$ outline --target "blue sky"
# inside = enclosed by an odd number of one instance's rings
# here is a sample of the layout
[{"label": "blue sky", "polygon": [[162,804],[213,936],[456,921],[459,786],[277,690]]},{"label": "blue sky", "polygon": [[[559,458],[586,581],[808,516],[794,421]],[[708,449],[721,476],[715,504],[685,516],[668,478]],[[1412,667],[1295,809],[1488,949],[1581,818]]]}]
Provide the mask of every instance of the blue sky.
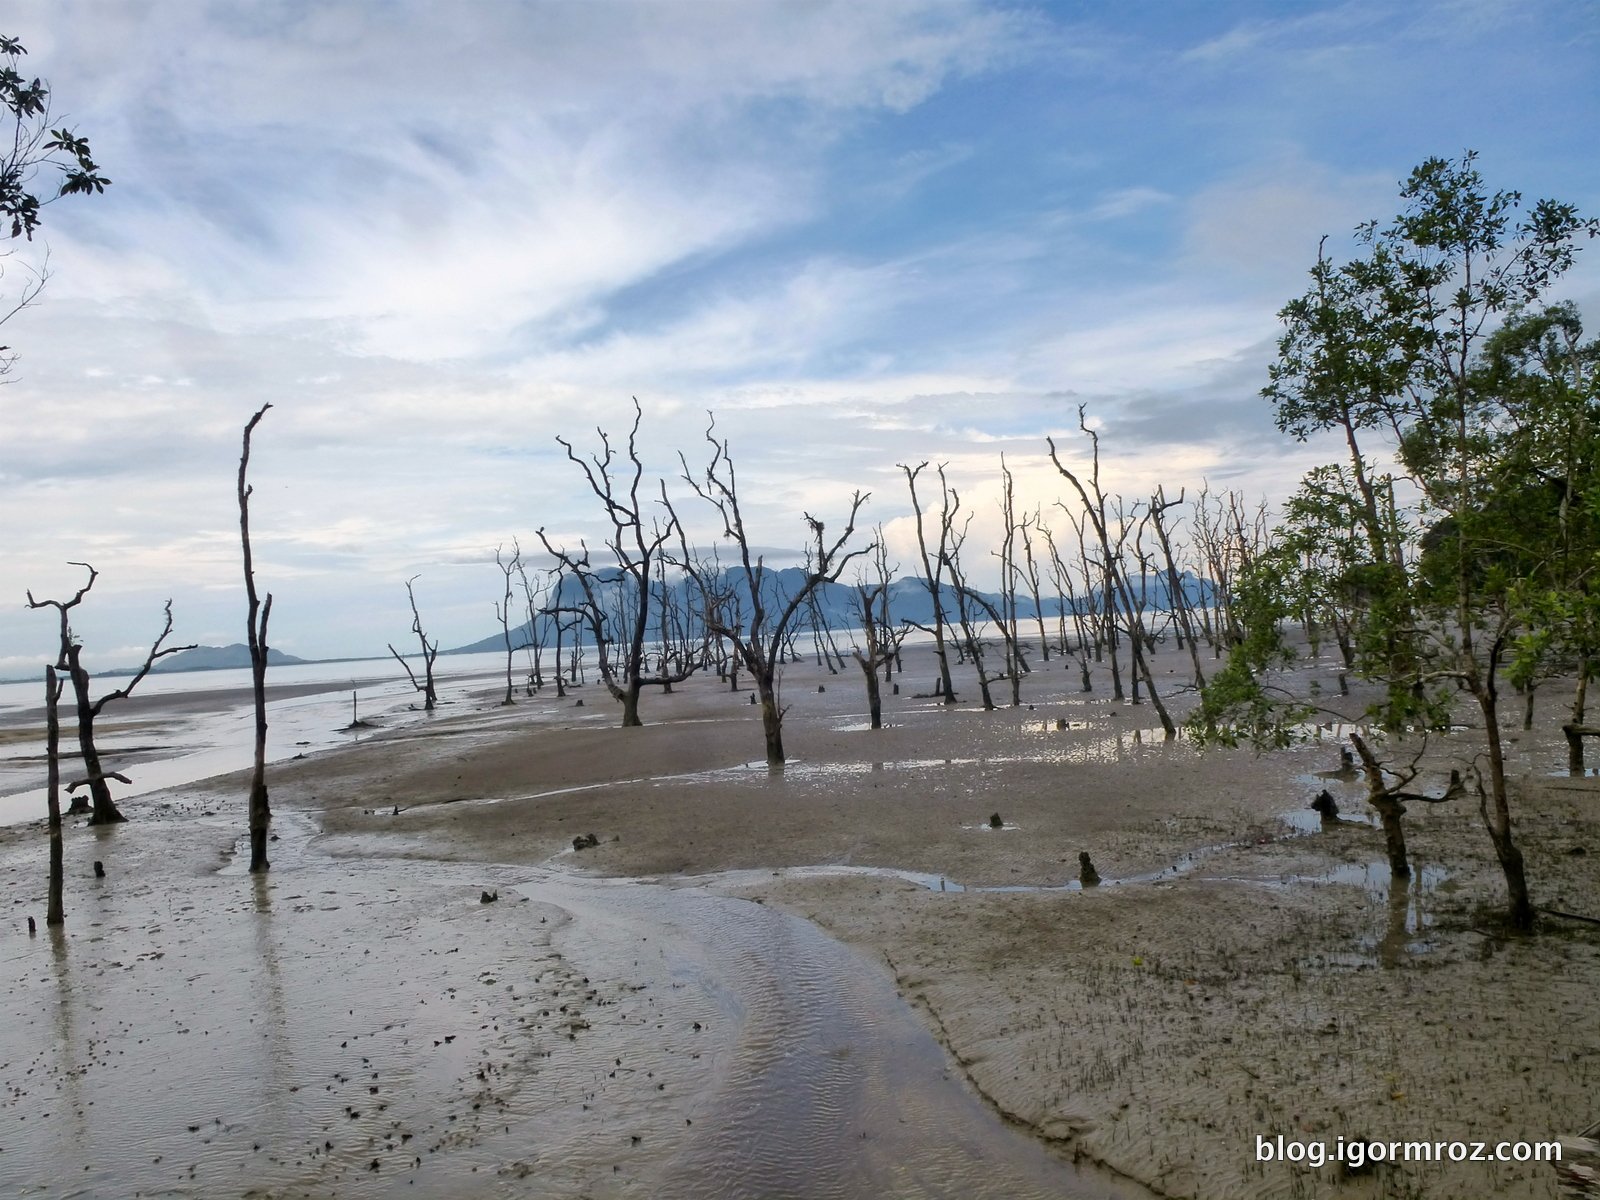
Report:
[{"label": "blue sky", "polygon": [[[1301,290],[1321,234],[1337,249],[1357,222],[1393,215],[1398,181],[1422,158],[1476,149],[1488,183],[1600,210],[1600,7],[1585,0],[1439,0],[1417,3],[667,3],[129,3],[36,0],[8,7],[9,26],[53,88],[57,114],[89,136],[113,186],[103,197],[54,204],[44,218],[52,277],[44,298],[3,330],[22,356],[0,400],[0,592],[0,673],[14,674],[50,652],[50,623],[20,600],[76,586],[66,559],[91,559],[102,576],[80,622],[91,662],[128,661],[170,594],[184,641],[243,640],[232,486],[242,423],[270,399],[255,458],[260,581],[276,593],[274,644],[304,656],[377,652],[409,627],[401,580],[420,572],[419,599],[445,645],[476,639],[492,625],[497,543],[598,535],[598,516],[553,439],[623,429],[640,397],[650,471],[671,476],[713,407],[750,486],[758,537],[776,547],[798,543],[801,509],[838,515],[853,488],[867,489],[899,562],[910,563],[901,461],[943,460],[977,513],[974,544],[992,528],[1003,451],[1031,508],[1064,495],[1044,456],[1044,435],[1071,436],[1080,402],[1103,433],[1107,487],[1134,497],[1203,480],[1276,499],[1324,450],[1283,443],[1260,397],[1282,304]],[[1600,289],[1595,246],[1561,288],[1593,311]]]}]

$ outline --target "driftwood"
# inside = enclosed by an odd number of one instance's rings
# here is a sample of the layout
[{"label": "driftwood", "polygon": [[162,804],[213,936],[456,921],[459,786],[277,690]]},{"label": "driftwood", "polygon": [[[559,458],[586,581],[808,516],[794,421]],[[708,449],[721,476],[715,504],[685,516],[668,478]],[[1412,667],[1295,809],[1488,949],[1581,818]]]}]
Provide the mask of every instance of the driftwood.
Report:
[{"label": "driftwood", "polygon": [[1540,907],[1538,911],[1555,917],[1587,923],[1596,925],[1600,925],[1600,918],[1577,914],[1545,907]]},{"label": "driftwood", "polygon": [[113,772],[105,772],[74,781],[68,785],[66,790],[70,793],[81,787],[92,786],[95,782],[110,779],[114,779],[126,785],[131,785],[132,780],[120,773],[112,771]]},{"label": "driftwood", "polygon": [[1560,1187],[1559,1195],[1575,1199],[1600,1197],[1600,1123],[1596,1123],[1576,1135],[1561,1137],[1562,1156],[1555,1168]]}]

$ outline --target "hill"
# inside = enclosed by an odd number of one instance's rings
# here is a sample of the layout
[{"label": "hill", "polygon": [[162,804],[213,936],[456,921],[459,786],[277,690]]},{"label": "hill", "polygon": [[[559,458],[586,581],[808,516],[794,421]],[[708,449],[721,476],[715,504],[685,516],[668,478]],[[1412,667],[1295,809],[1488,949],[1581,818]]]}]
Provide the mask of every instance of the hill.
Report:
[{"label": "hill", "polygon": [[[932,598],[921,577],[906,576],[891,582],[889,596],[891,623],[910,621],[923,625],[932,624]],[[826,628],[845,629],[859,626],[855,587],[840,583],[824,583],[815,591],[816,610]],[[768,571],[763,588],[769,610],[782,607],[778,599],[804,584],[805,574],[802,568]],[[1163,611],[1170,608],[1166,576],[1151,575],[1130,581],[1136,594],[1143,594],[1152,610]],[[1183,571],[1179,579],[1180,588],[1190,606],[1214,606],[1218,600],[1213,583]],[[626,583],[619,571],[598,572],[597,596],[612,609]],[[494,652],[505,648],[504,634],[498,631],[477,641],[441,652],[447,654]],[[577,608],[583,603],[583,593],[576,580],[564,579],[559,599],[546,606]],[[1047,620],[1071,611],[1071,601],[1045,595],[1038,606]],[[533,643],[531,620],[510,628],[512,649],[519,649]],[[955,590],[946,584],[941,587],[941,603],[949,619],[953,619],[957,609]],[[692,612],[693,605],[684,603],[689,584],[680,580],[668,585],[675,603]],[[1034,620],[1036,611],[1031,597],[1017,596],[1018,620]],[[555,644],[552,618],[542,614],[539,619],[546,646]],[[1001,594],[974,589],[986,601],[1001,611]],[[743,575],[740,568],[724,571],[725,580]],[[586,626],[581,629],[584,643],[593,641]],[[800,627],[809,627],[809,619],[802,613]],[[1077,603],[1086,610],[1090,605],[1081,599]]]},{"label": "hill", "polygon": [[[162,659],[153,668],[157,673],[247,668],[251,665],[249,649],[246,644],[238,643],[223,647],[201,646]],[[280,666],[300,664],[309,661],[268,647],[268,666]]]}]

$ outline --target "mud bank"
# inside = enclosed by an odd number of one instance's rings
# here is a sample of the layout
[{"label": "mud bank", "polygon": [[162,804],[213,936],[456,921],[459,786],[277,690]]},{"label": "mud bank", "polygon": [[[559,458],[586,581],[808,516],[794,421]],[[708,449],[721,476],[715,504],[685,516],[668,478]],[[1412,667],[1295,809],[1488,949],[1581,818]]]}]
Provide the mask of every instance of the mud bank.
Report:
[{"label": "mud bank", "polygon": [[[946,1054],[898,997],[890,976],[799,917],[740,899],[631,882],[596,882],[519,866],[324,856],[309,815],[279,813],[275,868],[266,878],[239,873],[229,830],[213,818],[168,816],[75,839],[73,919],[65,933],[5,937],[7,1018],[0,1036],[0,1166],[13,1194],[47,1196],[167,1195],[496,1197],[500,1196],[1135,1197],[1146,1193],[1077,1169],[998,1120],[951,1069]],[[0,851],[0,875],[15,909],[38,873],[26,839]],[[112,864],[103,880],[92,877],[91,854]]]},{"label": "mud bank", "polygon": [[[142,916],[102,915],[136,943],[148,923],[185,932],[189,957],[231,941],[239,967],[214,1007],[255,1017],[270,942],[277,978],[312,972],[295,986],[388,991],[376,1033],[403,1038],[419,1103],[390,1128],[331,1075],[316,1106],[292,1091],[278,1129],[279,1195],[338,1194],[413,1194],[638,1195],[939,1195],[1076,1193],[1025,1165],[1091,1159],[1171,1196],[1555,1196],[1555,1175],[1545,1164],[1422,1165],[1358,1177],[1254,1161],[1255,1136],[1542,1140],[1592,1124],[1600,1076],[1600,942],[1593,927],[1553,921],[1534,939],[1502,935],[1498,874],[1471,806],[1419,806],[1409,821],[1418,886],[1392,893],[1356,785],[1316,777],[1336,761],[1336,736],[1272,758],[1163,742],[1145,707],[1076,693],[1076,673],[1054,663],[1027,679],[1025,709],[989,711],[892,696],[884,731],[864,729],[857,679],[791,667],[786,738],[796,761],[778,775],[749,764],[761,740],[746,697],[705,678],[645,703],[645,729],[621,730],[597,689],[500,708],[489,695],[390,736],[273,768],[274,803],[323,831],[305,862],[283,852],[266,884],[210,874],[224,829],[172,825],[195,865],[149,890]],[[1589,913],[1600,890],[1600,783],[1551,777],[1565,751],[1530,736],[1517,743],[1519,834],[1539,904]],[[120,860],[144,833],[75,829],[68,923],[76,952],[58,960],[8,932],[5,953],[27,964],[7,1000],[37,1038],[61,986],[147,970],[149,961],[96,942],[87,859]],[[354,1081],[358,1005],[345,1000],[267,1057],[310,1067],[312,1048],[338,1047],[330,1068]],[[966,1120],[956,1099],[929,1101],[946,1075],[967,1078],[1024,1141],[923,1136]],[[206,812],[236,833],[243,787],[221,782],[140,802],[148,814]],[[227,1151],[183,1160],[200,1177],[263,1154],[222,1104],[196,1123]],[[8,897],[35,907],[44,860],[19,831],[5,849]],[[1352,820],[1324,830],[1302,813],[1326,785]],[[103,1006],[75,1016],[132,1054],[131,1036]],[[881,1025],[897,989],[920,1016],[903,1031]],[[1439,738],[1429,760],[1441,777],[1468,752]],[[788,1055],[733,1029],[789,1028]],[[19,1123],[41,1094],[31,1082],[0,1116]],[[1090,853],[1106,885],[1077,888],[1079,852]],[[872,1065],[854,1030],[902,1047]],[[457,1014],[453,1041],[434,1048],[436,1013]],[[560,1004],[582,1003],[583,1030],[559,1024]],[[857,948],[847,962],[810,921]],[[6,1052],[6,1080],[39,1063]],[[572,837],[593,832],[599,845],[574,853]]]}]

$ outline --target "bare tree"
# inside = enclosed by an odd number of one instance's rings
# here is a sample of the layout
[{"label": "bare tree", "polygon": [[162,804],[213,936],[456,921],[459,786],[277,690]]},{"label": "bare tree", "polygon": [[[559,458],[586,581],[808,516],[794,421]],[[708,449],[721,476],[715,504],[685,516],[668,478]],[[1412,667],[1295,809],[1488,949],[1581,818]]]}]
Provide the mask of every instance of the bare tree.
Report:
[{"label": "bare tree", "polygon": [[1037,508],[1032,514],[1023,517],[1017,524],[1017,531],[1020,536],[1024,556],[1022,568],[1022,573],[1028,584],[1039,635],[1042,662],[1048,663],[1050,658],[1050,642],[1046,631],[1040,572],[1034,556],[1031,529],[1047,534],[1042,525],[1042,515]]},{"label": "bare tree", "polygon": [[882,702],[877,670],[883,667],[886,680],[897,658],[901,644],[909,632],[909,627],[892,625],[889,609],[889,592],[893,574],[887,562],[887,552],[880,526],[876,532],[872,556],[876,578],[871,584],[858,577],[853,603],[866,646],[866,653],[853,647],[853,655],[864,674],[869,706],[869,725],[874,730],[882,728]]},{"label": "bare tree", "polygon": [[1196,688],[1203,691],[1205,684],[1193,627],[1190,617],[1190,605],[1179,575],[1171,542],[1164,518],[1167,511],[1184,504],[1184,488],[1176,500],[1167,500],[1162,486],[1158,486],[1150,502],[1149,515],[1165,560],[1168,601],[1174,619],[1180,630],[1180,639],[1185,642],[1190,654]]},{"label": "bare tree", "polygon": [[503,558],[503,546],[496,548],[495,561],[503,576],[503,598],[495,604],[496,619],[501,623],[506,656],[505,679],[506,684],[504,697],[501,702],[502,707],[515,705],[512,671],[514,647],[512,643],[510,620],[512,597],[512,578],[521,567],[520,547],[514,542],[513,556],[508,560]]},{"label": "bare tree", "polygon": [[438,653],[437,638],[430,642],[423,629],[414,592],[414,584],[419,575],[407,580],[405,584],[413,617],[412,631],[419,639],[424,672],[424,677],[420,680],[402,655],[389,643],[388,648],[406,672],[414,689],[423,693],[425,711],[432,712],[436,706],[437,698],[434,676],[434,663]]},{"label": "bare tree", "polygon": [[[976,673],[983,708],[990,711],[995,707],[990,685],[1003,676],[987,672],[980,626],[983,620],[974,613],[981,606],[987,607],[998,625],[1004,625],[999,617],[966,582],[960,558],[970,529],[972,514],[968,514],[959,532],[952,527],[960,512],[960,499],[956,490],[945,485],[943,517],[946,527],[941,540],[943,547],[943,569],[947,574],[954,593],[957,623],[961,633],[959,644],[965,656],[970,657]],[[942,469],[939,477],[944,485]]]},{"label": "bare tree", "polygon": [[[1148,636],[1128,583],[1126,571],[1121,562],[1121,551],[1128,532],[1128,521],[1119,519],[1118,546],[1113,549],[1108,530],[1107,515],[1107,499],[1100,485],[1098,435],[1088,427],[1084,418],[1084,408],[1079,406],[1079,428],[1090,437],[1092,450],[1092,467],[1087,490],[1080,478],[1060,461],[1053,439],[1048,439],[1051,459],[1060,474],[1072,484],[1080,499],[1087,519],[1094,529],[1103,553],[1106,584],[1116,595],[1127,622],[1131,654],[1136,676],[1143,674],[1152,702],[1167,738],[1176,737],[1176,727],[1162,702],[1149,666],[1147,652]],[[1141,580],[1145,573],[1141,562]]]},{"label": "bare tree", "polygon": [[261,602],[255,584],[249,529],[249,500],[254,488],[246,483],[253,431],[272,404],[263,405],[245,425],[237,488],[243,556],[243,570],[247,599],[247,638],[250,655],[255,716],[254,758],[249,797],[249,831],[251,846],[250,872],[264,872],[270,868],[267,849],[271,813],[265,777],[265,757],[268,725],[266,712],[265,679],[268,656],[267,632],[272,602],[271,592]]},{"label": "bare tree", "polygon": [[[1001,454],[1003,489],[1001,508],[1004,530],[1000,552],[1002,610],[1000,627],[1006,646],[1006,662],[1009,679],[1012,707],[1020,706],[1021,676],[1029,671],[1022,654],[1018,633],[1017,581],[1021,571],[1017,559],[1016,549],[1019,526],[1015,510],[1014,479]],[[1021,530],[1025,532],[1025,520]]]},{"label": "bare tree", "polygon": [[[808,513],[802,515],[811,536],[803,581],[784,599],[776,601],[768,584],[769,571],[761,555],[753,553],[740,506],[736,473],[727,442],[716,437],[713,418],[704,435],[712,448],[712,457],[702,476],[696,479],[683,459],[684,478],[697,495],[715,509],[737,551],[740,574],[702,571],[683,546],[684,567],[693,573],[702,596],[703,619],[712,633],[727,639],[755,683],[761,709],[768,766],[781,767],[785,761],[778,691],[779,670],[791,624],[814,591],[824,583],[836,582],[849,561],[871,550],[870,546],[848,551],[844,548],[854,534],[856,518],[868,495],[854,492],[843,532],[829,543],[823,522]],[[749,603],[747,609],[737,603],[740,597]]]},{"label": "bare tree", "polygon": [[1082,639],[1085,628],[1091,635],[1089,645],[1096,663],[1105,662],[1108,658],[1113,687],[1113,699],[1121,700],[1125,698],[1118,655],[1119,639],[1117,634],[1115,593],[1108,579],[1104,562],[1091,553],[1086,533],[1089,522],[1087,514],[1080,515],[1058,500],[1057,505],[1067,516],[1073,527],[1078,547],[1077,565],[1084,592],[1083,607],[1084,621],[1079,633]]},{"label": "bare tree", "polygon": [[917,476],[930,464],[925,461],[913,468],[903,464],[897,464],[906,475],[915,517],[919,557],[922,567],[922,579],[929,592],[933,613],[932,627],[917,626],[932,633],[939,670],[939,688],[945,704],[953,704],[957,702],[951,678],[945,641],[946,620],[941,596],[943,572],[948,548],[947,541],[951,526],[950,516],[945,507],[947,496],[944,486],[943,465],[938,468],[941,485],[941,500],[940,539],[934,554],[928,552],[923,511],[916,485]]},{"label": "bare tree", "polygon": [[[1057,629],[1059,641],[1063,654],[1070,653],[1077,659],[1080,675],[1080,690],[1085,693],[1092,692],[1093,685],[1090,661],[1091,647],[1085,621],[1084,605],[1076,596],[1070,569],[1062,555],[1050,528],[1041,524],[1039,528],[1044,536],[1049,557],[1052,578],[1057,597],[1058,613]],[[1066,622],[1070,616],[1073,629],[1072,639],[1069,645]]]},{"label": "bare tree", "polygon": [[[565,634],[569,629],[575,631],[575,657],[581,648],[581,631],[577,619],[564,612],[562,608],[563,587],[566,577],[565,568],[559,564],[552,574],[552,581],[546,598],[547,602],[540,614],[552,622],[554,627],[554,669],[557,699],[565,698],[567,686],[563,656]],[[572,683],[577,684],[576,671],[572,676]]]},{"label": "bare tree", "polygon": [[682,682],[701,666],[696,660],[653,675],[647,673],[645,643],[651,615],[651,582],[657,559],[679,528],[662,483],[660,503],[666,516],[646,524],[640,492],[644,469],[636,446],[643,410],[634,397],[634,418],[627,440],[627,465],[621,464],[605,430],[598,429],[602,452],[582,459],[564,438],[556,439],[583,474],[591,490],[604,508],[613,529],[605,544],[616,564],[614,571],[595,566],[584,541],[576,553],[552,544],[542,527],[538,532],[542,544],[579,586],[584,598],[580,606],[558,606],[558,610],[578,615],[588,626],[595,642],[598,670],[610,694],[622,705],[622,726],[640,726],[639,699],[643,687]]},{"label": "bare tree", "polygon": [[90,675],[81,662],[82,646],[70,627],[70,612],[82,602],[94,585],[99,573],[89,563],[73,562],[68,565],[84,567],[89,573],[88,581],[68,600],[36,600],[30,590],[27,594],[28,607],[35,609],[55,608],[59,617],[59,643],[56,670],[64,673],[72,684],[76,707],[79,745],[86,775],[68,785],[69,794],[86,785],[93,803],[75,799],[70,812],[91,812],[90,824],[121,823],[125,818],[113,801],[107,779],[128,781],[116,772],[105,772],[95,740],[95,723],[107,703],[127,697],[142,682],[157,660],[167,655],[196,648],[192,645],[162,648],[172,629],[171,600],[166,601],[164,628],[154,642],[142,666],[125,685],[94,700],[90,695]]}]

